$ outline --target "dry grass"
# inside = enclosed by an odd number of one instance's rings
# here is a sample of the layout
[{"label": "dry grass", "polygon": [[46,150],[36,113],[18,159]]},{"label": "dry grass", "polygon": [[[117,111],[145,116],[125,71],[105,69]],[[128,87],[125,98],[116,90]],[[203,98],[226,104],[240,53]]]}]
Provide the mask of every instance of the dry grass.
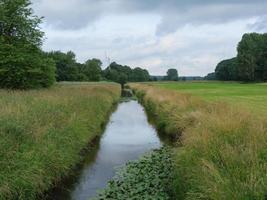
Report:
[{"label": "dry grass", "polygon": [[80,152],[92,139],[101,133],[102,126],[106,121],[109,114],[114,104],[118,101],[120,94],[120,89],[118,85],[112,84],[91,85],[81,84],[82,85],[61,84],[53,88],[44,90],[20,91],[8,91],[0,90],[0,177],[0,199],[36,199],[36,196],[41,194],[68,173],[75,164],[81,160]]},{"label": "dry grass", "polygon": [[177,199],[197,199],[226,200],[233,199],[237,200],[254,199],[265,199],[267,192],[267,119],[258,116],[244,109],[243,107],[233,106],[223,102],[209,102],[203,101],[197,97],[186,94],[181,94],[176,91],[167,90],[152,86],[132,84],[132,87],[136,89],[138,95],[142,100],[150,116],[154,118],[157,126],[168,134],[180,135],[182,147],[176,149],[176,183]]}]

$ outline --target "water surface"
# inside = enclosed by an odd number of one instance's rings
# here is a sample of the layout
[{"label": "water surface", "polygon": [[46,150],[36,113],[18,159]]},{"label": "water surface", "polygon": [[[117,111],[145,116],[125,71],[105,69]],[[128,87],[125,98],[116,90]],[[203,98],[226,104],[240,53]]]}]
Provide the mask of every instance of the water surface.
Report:
[{"label": "water surface", "polygon": [[57,189],[58,191],[53,194],[53,199],[62,200],[60,199],[79,200],[86,200],[96,195],[98,190],[106,187],[107,183],[115,174],[115,169],[131,160],[138,159],[143,154],[153,149],[160,147],[161,144],[155,129],[149,124],[143,108],[137,101],[130,101],[128,102],[124,102],[119,105],[117,109],[112,115],[104,133],[99,142],[98,148],[86,158],[84,165],[81,168],[74,179],[68,184]]}]

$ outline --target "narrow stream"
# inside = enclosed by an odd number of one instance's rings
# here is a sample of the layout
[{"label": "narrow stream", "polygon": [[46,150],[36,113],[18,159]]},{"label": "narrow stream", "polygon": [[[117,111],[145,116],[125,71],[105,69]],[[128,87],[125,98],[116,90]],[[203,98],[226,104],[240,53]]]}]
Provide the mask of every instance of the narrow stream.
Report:
[{"label": "narrow stream", "polygon": [[51,199],[58,200],[87,200],[96,195],[98,190],[106,187],[108,181],[115,175],[116,168],[128,162],[128,161],[137,159],[145,153],[153,149],[160,147],[161,143],[155,129],[148,122],[147,117],[142,106],[136,101],[130,101],[128,102],[124,102],[119,105],[117,109],[112,115],[104,133],[97,146],[97,148],[86,159],[84,164],[74,178],[63,186],[55,190],[51,195]]}]

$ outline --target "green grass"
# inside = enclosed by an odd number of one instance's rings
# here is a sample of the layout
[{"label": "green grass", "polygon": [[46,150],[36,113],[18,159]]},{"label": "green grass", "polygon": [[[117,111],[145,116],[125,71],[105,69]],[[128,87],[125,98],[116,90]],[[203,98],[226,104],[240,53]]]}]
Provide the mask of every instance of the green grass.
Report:
[{"label": "green grass", "polygon": [[[131,84],[140,100],[145,107],[150,118],[153,118],[156,126],[163,133],[170,135],[178,136],[179,145],[176,150],[175,156],[175,184],[176,198],[182,200],[202,200],[206,199],[213,200],[227,200],[231,199],[240,200],[261,200],[266,199],[267,192],[267,115],[257,115],[241,106],[228,102],[207,101],[194,95],[177,92],[178,90],[165,89],[164,85],[144,84]],[[200,89],[200,83],[183,83],[188,85],[180,85],[180,83],[167,83],[167,87],[191,87]],[[230,97],[235,95],[224,89],[234,83],[232,83],[226,86],[221,83],[210,83],[215,85],[210,86],[203,83],[208,87],[214,86],[219,87],[223,97],[227,93]],[[254,88],[254,85],[245,85],[242,92],[249,87]],[[233,87],[239,87],[235,83]],[[252,88],[247,91],[254,91]]]},{"label": "green grass", "polygon": [[103,126],[108,118],[109,114],[120,96],[120,87],[115,84],[60,84],[50,89],[25,91],[10,91],[0,90],[0,186],[0,199],[26,199],[28,200],[35,199],[45,191],[49,189],[69,173],[74,166],[81,160],[80,152],[97,136],[101,134]]},{"label": "green grass", "polygon": [[266,114],[267,112],[267,84],[243,84],[232,82],[226,83],[228,82],[177,82],[179,83],[171,82],[167,82],[165,83],[155,83],[159,86],[168,89],[176,90],[180,92],[187,93],[198,96],[205,100],[210,101],[225,101],[245,107],[247,107],[251,110],[253,110],[257,113],[261,113]]}]

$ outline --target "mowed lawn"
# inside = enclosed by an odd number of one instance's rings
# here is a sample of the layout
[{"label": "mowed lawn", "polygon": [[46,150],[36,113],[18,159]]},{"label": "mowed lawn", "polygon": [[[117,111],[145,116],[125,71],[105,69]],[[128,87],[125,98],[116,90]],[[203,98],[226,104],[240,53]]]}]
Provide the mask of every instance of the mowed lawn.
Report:
[{"label": "mowed lawn", "polygon": [[266,114],[267,112],[267,83],[248,84],[244,84],[231,82],[176,82],[178,83],[172,82],[164,82],[162,83],[156,83],[158,86],[169,89],[176,90],[183,93],[188,93],[199,96],[205,100],[210,101],[225,101],[239,105],[250,109],[257,113]]}]

